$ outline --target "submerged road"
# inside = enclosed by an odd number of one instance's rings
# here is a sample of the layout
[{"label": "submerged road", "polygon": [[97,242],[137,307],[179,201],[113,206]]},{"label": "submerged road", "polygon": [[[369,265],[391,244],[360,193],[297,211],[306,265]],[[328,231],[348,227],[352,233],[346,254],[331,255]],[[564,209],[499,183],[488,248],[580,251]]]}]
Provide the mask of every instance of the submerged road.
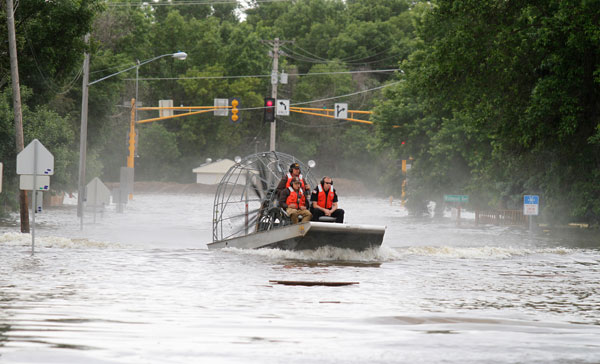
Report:
[{"label": "submerged road", "polygon": [[[414,218],[386,199],[345,198],[340,201],[349,222],[388,226],[381,249],[362,252],[329,249],[307,252],[231,249],[208,251],[205,244],[211,241],[212,195],[137,195],[121,215],[110,209],[93,224],[89,214],[82,232],[73,206],[48,210],[37,218],[36,255],[30,256],[31,236],[18,233],[18,228],[9,224],[0,227],[0,363],[345,363],[600,363],[600,238],[589,235],[532,235],[519,229],[465,224],[458,226],[449,219]],[[353,282],[344,286],[277,284],[278,282]]]}]

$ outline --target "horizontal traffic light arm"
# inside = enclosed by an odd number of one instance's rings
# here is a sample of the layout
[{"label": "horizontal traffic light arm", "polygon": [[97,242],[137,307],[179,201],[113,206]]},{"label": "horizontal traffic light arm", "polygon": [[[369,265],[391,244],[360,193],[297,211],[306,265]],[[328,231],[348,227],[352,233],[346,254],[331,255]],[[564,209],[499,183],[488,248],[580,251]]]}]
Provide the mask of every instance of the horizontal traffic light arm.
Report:
[{"label": "horizontal traffic light arm", "polygon": [[[312,115],[331,118],[335,118],[334,115],[313,112],[309,111],[304,111],[310,109],[308,108],[300,108],[290,107],[290,111],[303,114]],[[372,124],[374,123],[370,121],[351,118],[348,118],[344,119],[337,119],[340,120],[344,120],[361,123],[368,124]],[[324,111],[328,111],[329,110],[333,113],[333,109],[322,109],[314,108],[314,110]],[[366,113],[370,114],[372,112],[360,112],[362,113]],[[353,111],[349,111],[350,114]]]},{"label": "horizontal traffic light arm", "polygon": [[[334,109],[314,108],[297,107],[291,106],[290,109],[292,111],[319,111],[334,112]],[[372,111],[353,110],[349,110],[348,113],[352,115],[352,114],[356,113],[357,114],[372,114]]]},{"label": "horizontal traffic light arm", "polygon": [[212,111],[218,109],[230,109],[233,107],[230,105],[226,106],[192,106],[170,107],[137,107],[136,110],[205,110],[210,109],[210,111]]},{"label": "horizontal traffic light arm", "polygon": [[[181,117],[194,115],[204,113],[211,112],[219,108],[227,108],[225,107],[211,107],[210,109],[198,111],[179,114],[175,114],[171,116],[167,116],[155,118],[145,119],[136,121],[137,124],[147,123],[150,122],[169,119]],[[164,107],[166,108],[153,108],[156,109],[173,109],[169,107]],[[138,108],[138,110],[140,109],[142,108]]]}]

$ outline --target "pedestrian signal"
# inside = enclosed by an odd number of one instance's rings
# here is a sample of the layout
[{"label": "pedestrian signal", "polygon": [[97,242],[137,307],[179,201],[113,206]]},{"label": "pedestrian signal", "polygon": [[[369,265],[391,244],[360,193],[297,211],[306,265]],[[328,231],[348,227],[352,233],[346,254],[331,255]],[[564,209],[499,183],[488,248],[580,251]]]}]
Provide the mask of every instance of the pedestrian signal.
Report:
[{"label": "pedestrian signal", "polygon": [[264,122],[274,122],[275,120],[275,99],[273,98],[265,98],[264,101],[264,107],[265,105],[264,114]]},{"label": "pedestrian signal", "polygon": [[233,123],[237,123],[241,122],[241,118],[239,114],[239,109],[241,106],[241,104],[238,98],[233,98],[231,99],[230,100],[231,112],[230,121]]}]

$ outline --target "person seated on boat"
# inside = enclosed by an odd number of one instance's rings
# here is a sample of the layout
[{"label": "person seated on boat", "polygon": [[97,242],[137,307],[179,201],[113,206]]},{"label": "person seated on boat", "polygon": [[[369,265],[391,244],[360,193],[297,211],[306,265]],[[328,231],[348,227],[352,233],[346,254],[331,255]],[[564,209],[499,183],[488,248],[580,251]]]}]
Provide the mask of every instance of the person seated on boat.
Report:
[{"label": "person seated on boat", "polygon": [[301,188],[307,197],[310,192],[310,186],[305,180],[302,174],[301,175],[300,167],[299,163],[292,163],[289,168],[288,173],[283,176],[278,185],[276,189],[278,196],[281,196],[282,191],[290,187],[293,178],[298,178],[301,183]]},{"label": "person seated on boat", "polygon": [[344,210],[338,208],[338,198],[337,193],[333,187],[333,179],[325,175],[318,185],[313,191],[311,197],[311,204],[312,202],[311,210],[313,217],[313,221],[320,221],[319,218],[323,216],[334,217],[336,223],[343,223],[344,219]]},{"label": "person seated on boat", "polygon": [[307,202],[305,194],[301,187],[301,181],[296,177],[292,179],[290,186],[282,191],[279,200],[280,207],[283,208],[290,217],[293,224],[298,224],[300,215],[302,218],[301,222],[309,222],[313,214],[307,209]]}]

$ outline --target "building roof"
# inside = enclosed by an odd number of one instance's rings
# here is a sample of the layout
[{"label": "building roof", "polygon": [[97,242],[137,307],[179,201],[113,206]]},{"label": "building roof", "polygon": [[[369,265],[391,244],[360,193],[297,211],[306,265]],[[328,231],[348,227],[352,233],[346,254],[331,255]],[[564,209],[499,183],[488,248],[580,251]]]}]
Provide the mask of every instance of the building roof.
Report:
[{"label": "building roof", "polygon": [[212,173],[210,174],[218,173],[225,174],[229,170],[231,166],[235,165],[235,162],[229,159],[221,159],[214,162],[204,164],[200,166],[193,169],[193,173]]}]

